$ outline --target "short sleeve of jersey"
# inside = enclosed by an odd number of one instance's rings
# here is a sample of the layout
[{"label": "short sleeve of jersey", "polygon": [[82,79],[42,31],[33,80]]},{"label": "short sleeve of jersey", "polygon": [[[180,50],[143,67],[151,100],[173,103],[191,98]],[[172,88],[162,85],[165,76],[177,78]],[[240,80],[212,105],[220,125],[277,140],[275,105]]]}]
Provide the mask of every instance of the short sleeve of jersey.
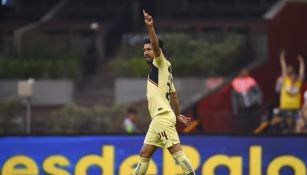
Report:
[{"label": "short sleeve of jersey", "polygon": [[174,85],[174,82],[172,80],[170,88],[170,93],[172,93],[176,92],[176,89]]},{"label": "short sleeve of jersey", "polygon": [[159,57],[155,57],[154,60],[154,64],[158,66],[158,67],[163,66],[163,64],[167,61],[162,51],[161,52]]},{"label": "short sleeve of jersey", "polygon": [[172,71],[171,64],[168,62],[163,53],[161,49],[161,53],[159,57],[155,57],[154,61],[154,65],[156,65],[158,67],[168,66],[168,71],[169,71],[171,76],[169,77],[171,78],[170,83],[169,92],[172,93],[176,92],[176,89],[173,82]]}]

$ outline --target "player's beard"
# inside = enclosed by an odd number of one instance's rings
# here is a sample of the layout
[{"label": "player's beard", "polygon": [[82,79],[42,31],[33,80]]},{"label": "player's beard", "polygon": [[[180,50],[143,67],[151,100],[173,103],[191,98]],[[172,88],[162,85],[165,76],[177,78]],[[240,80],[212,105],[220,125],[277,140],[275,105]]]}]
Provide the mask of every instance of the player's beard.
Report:
[{"label": "player's beard", "polygon": [[148,57],[145,58],[147,64],[152,64],[153,60],[154,59],[151,59]]}]

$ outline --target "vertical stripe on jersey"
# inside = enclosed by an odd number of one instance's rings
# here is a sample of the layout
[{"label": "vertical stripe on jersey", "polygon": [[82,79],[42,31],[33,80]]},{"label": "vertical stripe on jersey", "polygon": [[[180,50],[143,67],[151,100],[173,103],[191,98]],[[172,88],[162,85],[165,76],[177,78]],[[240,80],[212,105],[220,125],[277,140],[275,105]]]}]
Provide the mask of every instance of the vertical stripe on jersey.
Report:
[{"label": "vertical stripe on jersey", "polygon": [[156,67],[152,64],[151,67],[148,77],[148,78],[151,82],[157,86],[158,86],[159,83],[158,78],[159,77],[158,74],[158,68]]}]

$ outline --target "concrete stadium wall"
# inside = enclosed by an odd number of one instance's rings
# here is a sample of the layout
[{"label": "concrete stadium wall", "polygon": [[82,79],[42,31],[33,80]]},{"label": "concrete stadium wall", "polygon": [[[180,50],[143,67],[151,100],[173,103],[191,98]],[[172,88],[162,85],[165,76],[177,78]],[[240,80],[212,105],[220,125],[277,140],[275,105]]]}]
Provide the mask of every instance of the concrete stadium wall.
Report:
[{"label": "concrete stadium wall", "polygon": [[[70,103],[73,103],[74,85],[73,81],[69,80],[35,80],[32,99],[32,104],[35,105],[41,106],[62,105]],[[10,100],[22,100],[22,99],[18,94],[18,90],[17,88],[18,84],[18,80],[4,80],[0,81],[0,102],[4,102]]]},{"label": "concrete stadium wall", "polygon": [[[181,109],[183,109],[201,97],[210,90],[211,90],[222,84],[225,78],[216,77],[218,78],[196,79],[198,78],[176,78],[174,83],[179,97]],[[138,102],[146,99],[146,79],[130,79],[120,78],[115,81],[115,103],[120,104],[124,104]]]}]

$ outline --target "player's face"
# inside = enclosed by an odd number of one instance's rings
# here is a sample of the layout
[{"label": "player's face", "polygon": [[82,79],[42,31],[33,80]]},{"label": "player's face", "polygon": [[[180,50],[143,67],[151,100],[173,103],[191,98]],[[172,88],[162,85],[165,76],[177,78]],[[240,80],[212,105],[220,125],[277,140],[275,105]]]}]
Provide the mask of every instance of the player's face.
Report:
[{"label": "player's face", "polygon": [[145,45],[144,43],[143,53],[144,51],[144,56],[146,60],[147,63],[150,64],[151,64],[154,58],[153,53],[152,47],[151,44],[147,43]]}]

